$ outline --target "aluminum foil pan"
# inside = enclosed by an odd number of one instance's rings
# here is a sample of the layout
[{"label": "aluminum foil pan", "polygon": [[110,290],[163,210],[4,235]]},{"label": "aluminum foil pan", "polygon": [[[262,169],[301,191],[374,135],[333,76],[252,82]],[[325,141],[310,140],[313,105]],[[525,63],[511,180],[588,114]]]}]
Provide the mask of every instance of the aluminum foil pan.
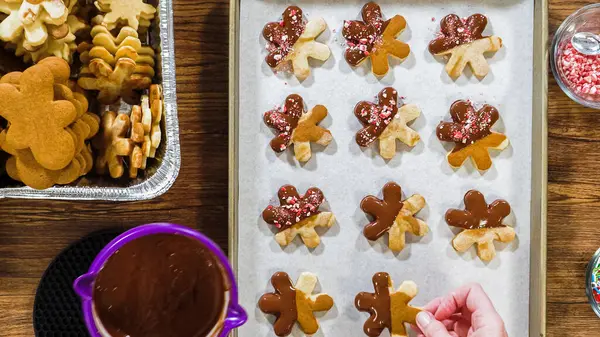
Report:
[{"label": "aluminum foil pan", "polygon": [[142,177],[135,179],[122,179],[114,180],[109,177],[102,177],[92,175],[83,177],[72,186],[58,186],[43,190],[35,190],[28,187],[11,187],[10,183],[0,182],[0,198],[56,199],[69,200],[90,200],[131,201],[152,199],[165,193],[173,184],[179,172],[181,162],[176,95],[173,18],[172,7],[172,0],[160,0],[158,6],[158,16],[151,30],[151,42],[153,46],[159,48],[157,76],[162,82],[164,98],[164,115],[162,121],[163,138],[157,152],[156,159],[148,159],[148,166]]}]

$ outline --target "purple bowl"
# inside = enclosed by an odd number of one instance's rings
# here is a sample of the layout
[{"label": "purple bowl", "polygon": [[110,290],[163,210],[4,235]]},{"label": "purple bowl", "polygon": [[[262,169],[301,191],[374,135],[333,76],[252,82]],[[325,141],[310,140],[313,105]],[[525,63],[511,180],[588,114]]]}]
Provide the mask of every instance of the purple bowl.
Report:
[{"label": "purple bowl", "polygon": [[129,230],[117,237],[104,247],[94,260],[87,273],[77,278],[73,285],[76,294],[81,298],[82,304],[82,311],[84,320],[91,337],[102,337],[98,327],[95,322],[93,314],[93,303],[92,299],[94,282],[98,274],[108,259],[118,250],[126,244],[136,239],[147,235],[162,234],[176,234],[185,236],[199,241],[208,248],[217,258],[222,266],[230,285],[229,296],[229,302],[219,335],[219,337],[224,337],[228,335],[231,330],[244,324],[247,320],[247,313],[239,304],[237,287],[233,271],[226,256],[222,251],[212,240],[200,233],[190,228],[179,225],[167,223],[155,223],[140,226]]}]

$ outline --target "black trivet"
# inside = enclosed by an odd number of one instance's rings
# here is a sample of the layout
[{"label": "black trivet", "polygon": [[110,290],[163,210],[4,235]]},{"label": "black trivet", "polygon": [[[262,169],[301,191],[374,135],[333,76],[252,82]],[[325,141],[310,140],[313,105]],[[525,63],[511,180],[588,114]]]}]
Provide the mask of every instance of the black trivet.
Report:
[{"label": "black trivet", "polygon": [[36,292],[33,314],[35,337],[89,337],[81,313],[81,305],[79,297],[75,293],[71,285],[77,277],[86,273],[97,254],[113,239],[121,234],[124,230],[114,229],[95,232],[70,245],[58,255],[48,267],[41,279]]}]

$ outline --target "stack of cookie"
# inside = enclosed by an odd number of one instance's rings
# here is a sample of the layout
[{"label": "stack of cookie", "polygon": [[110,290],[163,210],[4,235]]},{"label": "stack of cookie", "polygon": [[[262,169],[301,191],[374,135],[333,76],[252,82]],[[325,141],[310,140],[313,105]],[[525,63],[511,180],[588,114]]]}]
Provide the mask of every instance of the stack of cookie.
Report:
[{"label": "stack of cookie", "polygon": [[139,170],[146,170],[147,158],[155,158],[156,152],[161,140],[160,122],[162,118],[162,109],[163,105],[162,90],[160,85],[151,85],[150,90],[150,96],[144,95],[141,100],[141,105],[136,105],[132,107],[130,114],[118,114],[112,111],[105,111],[102,117],[102,130],[93,141],[93,146],[97,151],[96,170],[98,174],[109,174],[113,178],[121,178],[125,172],[125,160],[126,158],[130,178],[137,178]]},{"label": "stack of cookie", "polygon": [[77,0],[59,0],[55,1],[47,0],[2,0],[0,4],[0,11],[7,15],[0,25],[0,40],[7,42],[6,47],[14,50],[16,55],[23,58],[27,62],[36,62],[46,57],[53,56],[61,57],[69,62],[72,62],[72,55],[76,48],[75,39],[75,34],[88,26],[74,14],[77,10]]},{"label": "stack of cookie", "polygon": [[[78,83],[85,89],[99,91],[98,100],[104,104],[113,104],[120,98],[130,104],[139,104],[140,91],[148,89],[155,74],[154,68],[155,62],[154,58],[155,54],[153,48],[142,46],[137,29],[147,29],[155,15],[156,9],[140,0],[119,1],[107,0],[95,1],[96,8],[106,14],[97,16],[93,20],[94,25],[91,31],[91,42],[82,42],[78,47],[83,65]],[[117,35],[113,35],[110,31],[118,31]]]},{"label": "stack of cookie", "polygon": [[131,104],[139,103],[139,94],[135,91],[149,88],[155,73],[154,49],[142,45],[136,30],[127,26],[121,28],[117,36],[112,35],[108,29],[101,25],[96,25],[91,29],[92,43],[83,42],[77,47],[80,54],[80,59],[84,65],[80,72],[78,84],[87,90],[95,90],[99,92],[98,99],[102,104],[112,104],[122,97],[127,102]]},{"label": "stack of cookie", "polygon": [[162,135],[160,123],[161,123],[163,112],[163,106],[164,108],[163,100],[162,85],[151,85],[149,92],[149,103],[152,116],[152,121],[149,134],[151,142],[149,158],[156,158],[156,153],[161,142]]},{"label": "stack of cookie", "polygon": [[0,96],[5,103],[0,110],[0,115],[8,121],[8,128],[0,133],[0,148],[11,156],[6,165],[6,170],[10,177],[37,189],[44,189],[57,184],[69,184],[90,171],[93,166],[93,155],[88,142],[99,130],[99,117],[88,111],[88,101],[77,86],[69,82],[70,68],[66,61],[57,57],[50,57],[31,67],[22,73],[15,72],[4,75],[0,80]]},{"label": "stack of cookie", "polygon": [[153,84],[150,88],[150,96],[144,95],[141,100],[141,107],[134,106],[130,116],[132,125],[132,138],[136,144],[135,145],[130,158],[129,168],[130,178],[137,178],[138,169],[146,170],[146,163],[148,158],[155,158],[157,149],[161,140],[160,122],[162,118],[162,109],[163,105],[162,98],[162,86]]}]

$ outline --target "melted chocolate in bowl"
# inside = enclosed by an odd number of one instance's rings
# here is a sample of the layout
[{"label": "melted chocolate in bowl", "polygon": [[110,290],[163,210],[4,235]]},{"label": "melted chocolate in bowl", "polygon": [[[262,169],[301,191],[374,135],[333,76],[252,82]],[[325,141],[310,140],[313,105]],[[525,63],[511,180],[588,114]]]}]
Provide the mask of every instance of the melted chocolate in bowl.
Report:
[{"label": "melted chocolate in bowl", "polygon": [[93,296],[95,318],[111,337],[205,337],[214,332],[214,328],[222,323],[228,297],[228,285],[217,257],[199,241],[182,235],[162,234],[144,236],[126,244],[108,259],[95,281]]}]

